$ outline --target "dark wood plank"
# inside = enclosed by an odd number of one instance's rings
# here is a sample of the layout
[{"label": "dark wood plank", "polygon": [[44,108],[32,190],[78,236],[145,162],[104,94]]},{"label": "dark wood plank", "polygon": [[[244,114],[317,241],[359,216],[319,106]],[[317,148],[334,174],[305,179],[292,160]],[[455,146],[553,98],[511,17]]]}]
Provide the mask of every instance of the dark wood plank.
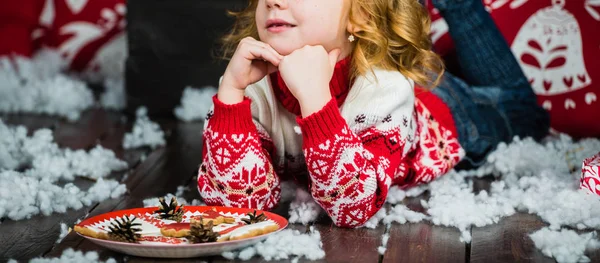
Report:
[{"label": "dark wood plank", "polygon": [[[30,219],[17,221],[4,220],[0,227],[0,242],[3,246],[0,259],[14,258],[22,260],[40,256],[54,245],[60,233],[60,223],[71,225],[79,218],[87,214],[87,208],[76,210],[69,210],[64,214],[56,213],[49,216],[39,215],[35,216]],[[85,112],[78,122],[69,122],[55,118],[22,115],[18,117],[10,117],[7,122],[13,125],[24,125],[32,132],[37,129],[44,128],[54,128],[55,142],[61,146],[73,149],[86,149],[91,148],[98,142],[100,138],[113,124],[108,120],[105,112],[101,110],[91,110]],[[77,178],[72,182],[83,190],[89,188],[94,182],[87,179]]]},{"label": "dark wood plank", "polygon": [[58,117],[44,116],[40,115],[26,114],[2,114],[0,118],[7,125],[15,126],[19,125],[27,128],[29,133],[38,129],[44,128],[48,128],[53,130],[57,128],[60,124],[66,121]]},{"label": "dark wood plank", "polygon": [[54,140],[61,148],[80,149],[84,149],[93,146],[111,124],[107,117],[106,112],[100,109],[92,109],[83,113],[80,119],[75,122],[70,122],[61,118],[39,115],[31,115],[27,114],[17,115],[8,115],[4,121],[10,125],[22,125],[27,127],[29,133],[33,133],[36,129],[47,128],[54,130]]},{"label": "dark wood plank", "polygon": [[[554,259],[544,256],[542,252],[536,248],[529,235],[548,225],[536,215],[522,213],[518,213],[509,217],[503,219],[497,224],[487,226],[479,228],[476,227],[472,228],[471,261],[488,263],[493,262],[555,262]],[[491,176],[478,179],[474,179],[474,189],[478,191],[483,190],[488,190],[491,184],[495,179]],[[586,252],[592,262],[600,262],[600,249]],[[590,232],[589,231],[576,231],[581,233]]]},{"label": "dark wood plank", "polygon": [[360,228],[351,229],[349,228],[341,228],[334,225],[330,217],[323,212],[313,224],[314,229],[320,233],[325,253],[325,258],[316,262],[378,262],[380,258],[378,247],[381,246],[382,237],[386,230],[384,225],[380,224],[376,229]]},{"label": "dark wood plank", "polygon": [[[22,118],[10,118],[10,124],[23,124],[32,130],[42,128],[48,128],[48,124],[56,128],[54,132],[56,142],[63,147],[74,149],[88,149],[100,144],[109,149],[122,151],[121,142],[124,133],[128,125],[120,121],[121,115],[116,113],[109,113],[99,109],[95,109],[84,113],[79,121],[71,123],[56,119],[40,116],[26,116]],[[55,242],[60,234],[60,222],[71,226],[79,219],[83,217],[98,204],[96,203],[78,210],[69,210],[65,213],[55,213],[50,216],[38,215],[28,220],[16,221],[6,220],[0,227],[0,243],[5,244],[2,255],[2,259],[14,258],[21,260],[25,260],[42,255],[56,245]],[[88,179],[76,178],[72,183],[84,191],[95,183]],[[139,160],[142,152],[138,152],[129,155],[125,160],[131,165]],[[126,172],[115,172],[107,178],[120,180]]]},{"label": "dark wood plank", "polygon": [[211,262],[206,260],[208,259],[198,258],[190,258],[174,259],[170,259],[164,258],[166,259],[154,258],[133,257],[131,258],[127,258],[127,262],[132,263],[185,263],[207,263]]},{"label": "dark wood plank", "polygon": [[[546,257],[538,250],[535,247],[532,240],[528,236],[528,234],[545,226],[545,225],[537,216],[519,213],[503,219],[497,224],[481,227],[472,227],[472,238],[470,256],[472,262],[513,262],[517,261],[522,262],[554,262],[554,260]],[[473,178],[474,184],[474,191],[477,192],[484,190],[488,191],[495,178],[491,176],[480,178]]]},{"label": "dark wood plank", "polygon": [[533,241],[529,238],[529,234],[547,225],[536,216],[528,214],[519,213],[503,219],[497,224],[487,226],[479,228],[475,227],[472,230],[473,237],[471,247],[471,262],[483,262],[487,263],[494,262],[555,262],[555,260],[544,256],[541,251],[535,248]]},{"label": "dark wood plank", "polygon": [[385,227],[382,225],[375,229],[362,228],[354,229],[340,228],[332,224],[317,224],[313,227],[321,233],[321,237],[323,244],[323,248],[326,254],[324,259],[317,262],[378,262],[380,257],[378,248],[381,244],[382,237],[385,232]]},{"label": "dark wood plank", "polygon": [[89,149],[94,147],[99,144],[102,138],[113,126],[118,125],[118,123],[110,120],[107,112],[101,109],[96,109],[87,111],[81,119],[75,123],[62,123],[57,129],[54,134],[55,141],[61,148],[78,149]]},{"label": "dark wood plank", "polygon": [[[600,249],[596,249],[591,251],[586,251],[586,255],[590,258],[591,262],[600,262]],[[600,231],[596,230],[596,233],[597,235],[600,234]],[[591,231],[587,231],[585,232],[589,232]]]},{"label": "dark wood plank", "polygon": [[[468,248],[467,244],[460,242],[460,231],[454,228],[433,225],[429,222],[401,224],[393,223],[389,231],[389,238],[384,256],[383,257],[383,262],[465,262]],[[420,199],[428,199],[428,191],[423,196],[419,197],[405,199],[402,203],[412,210],[423,213],[426,210],[421,206]]]},{"label": "dark wood plank", "polygon": [[10,125],[21,125],[27,127],[30,134],[39,129],[44,128],[48,128],[53,130],[54,141],[62,148],[79,149],[86,149],[94,146],[98,143],[100,139],[115,122],[110,119],[107,112],[101,109],[91,109],[83,113],[80,119],[74,122],[70,122],[64,119],[49,116],[24,114],[18,115],[7,115],[3,121]]},{"label": "dark wood plank", "polygon": [[143,155],[145,157],[150,151],[150,149],[146,148],[126,149],[128,150],[123,149],[123,138],[127,132],[131,131],[133,125],[134,119],[128,119],[125,115],[115,112],[108,112],[106,116],[113,125],[110,125],[105,133],[101,136],[99,144],[103,147],[111,150],[115,153],[116,157],[128,163],[129,170],[132,170],[139,164]]},{"label": "dark wood plank", "polygon": [[433,225],[421,222],[422,223],[409,223],[401,225],[394,224],[389,232],[390,237],[387,246],[386,252],[383,258],[383,262],[464,262],[466,253],[466,244],[459,242],[460,233],[457,229]]},{"label": "dark wood plank", "polygon": [[85,215],[85,208],[78,210],[69,210],[65,213],[56,213],[49,216],[45,216],[41,215],[35,216],[30,219],[17,221],[7,220],[0,225],[0,240],[1,244],[0,263],[10,259],[25,260],[40,256],[55,245],[60,233],[60,223],[72,224],[76,219]]}]

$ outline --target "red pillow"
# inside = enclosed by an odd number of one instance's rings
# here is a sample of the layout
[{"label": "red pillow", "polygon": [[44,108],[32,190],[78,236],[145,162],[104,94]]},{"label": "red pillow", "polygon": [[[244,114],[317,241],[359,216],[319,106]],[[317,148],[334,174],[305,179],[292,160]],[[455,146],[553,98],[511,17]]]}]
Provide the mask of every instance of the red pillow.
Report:
[{"label": "red pillow", "polygon": [[[600,0],[580,0],[576,1],[556,0],[482,0],[491,14],[499,29],[506,39],[537,95],[539,104],[551,113],[551,126],[556,130],[567,133],[575,137],[600,137],[600,122],[596,120],[600,112],[600,51]],[[442,55],[450,54],[454,46],[447,32],[449,28],[428,0],[428,8],[432,17],[432,37],[436,50]]]},{"label": "red pillow", "polygon": [[123,57],[126,51],[125,38],[125,15],[126,9],[125,0],[104,0],[100,1],[84,0],[20,0],[18,1],[5,1],[0,14],[0,55],[18,54],[27,56],[31,56],[39,47],[46,46],[57,49],[70,64],[70,69],[76,71],[89,71],[93,72],[114,71],[114,62],[107,58]]}]

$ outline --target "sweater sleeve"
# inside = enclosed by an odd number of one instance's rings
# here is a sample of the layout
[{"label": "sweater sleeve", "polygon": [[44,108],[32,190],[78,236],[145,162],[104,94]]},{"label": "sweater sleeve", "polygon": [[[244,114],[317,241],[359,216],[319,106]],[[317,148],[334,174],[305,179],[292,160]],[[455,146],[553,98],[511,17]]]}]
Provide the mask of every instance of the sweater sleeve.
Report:
[{"label": "sweater sleeve", "polygon": [[203,161],[198,174],[198,184],[199,192],[206,204],[211,205],[250,208],[269,210],[277,204],[280,198],[280,180],[273,168],[271,158],[274,148],[272,141],[258,122],[254,122],[251,113],[251,100],[246,97],[242,103],[228,105],[221,102],[215,96],[213,100],[215,110],[207,116],[203,137]]},{"label": "sweater sleeve", "polygon": [[335,224],[342,227],[354,227],[361,226],[373,216],[384,204],[392,181],[406,176],[408,172],[406,161],[408,153],[414,145],[416,128],[414,110],[414,94],[409,82],[405,82],[401,92],[385,92],[398,90],[376,87],[358,96],[361,102],[347,102],[344,107],[353,107],[352,113],[359,113],[348,121],[343,118],[333,99],[322,110],[298,121],[302,131],[304,144],[303,148],[311,180],[311,194],[330,216]]},{"label": "sweater sleeve", "polygon": [[3,41],[0,41],[0,56],[7,55],[14,55],[31,56],[33,52],[33,47],[31,35],[33,30],[37,26],[40,6],[41,1],[33,0],[24,0],[20,1],[2,1],[0,12],[0,37]]}]

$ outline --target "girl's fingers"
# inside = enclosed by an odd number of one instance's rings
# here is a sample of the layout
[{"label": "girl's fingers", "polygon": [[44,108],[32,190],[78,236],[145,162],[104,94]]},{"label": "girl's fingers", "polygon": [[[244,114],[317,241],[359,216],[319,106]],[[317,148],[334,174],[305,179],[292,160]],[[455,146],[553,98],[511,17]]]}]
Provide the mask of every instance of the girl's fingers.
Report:
[{"label": "girl's fingers", "polygon": [[248,38],[247,43],[249,46],[256,46],[260,48],[264,49],[268,52],[274,55],[274,57],[278,58],[278,60],[280,60],[284,57],[281,55],[276,51],[269,45],[263,42],[258,41],[253,39],[249,39]]},{"label": "girl's fingers", "polygon": [[268,50],[281,59],[283,56],[281,55],[273,48],[268,44],[267,43],[256,40],[252,40],[254,41],[250,41],[249,43],[255,44],[259,46],[263,47]]},{"label": "girl's fingers", "polygon": [[259,46],[249,46],[248,49],[250,56],[248,59],[252,60],[261,59],[267,61],[276,66],[278,66],[281,59],[280,59],[278,55],[272,52],[267,48]]}]

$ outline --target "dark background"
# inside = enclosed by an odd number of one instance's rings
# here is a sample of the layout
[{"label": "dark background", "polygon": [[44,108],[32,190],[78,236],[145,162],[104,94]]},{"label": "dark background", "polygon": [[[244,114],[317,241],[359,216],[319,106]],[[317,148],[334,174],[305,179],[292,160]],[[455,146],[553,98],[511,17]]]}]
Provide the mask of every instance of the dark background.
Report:
[{"label": "dark background", "polygon": [[201,88],[207,86],[217,87],[219,78],[224,72],[227,62],[219,59],[216,55],[219,48],[219,38],[231,28],[234,20],[226,14],[226,10],[242,10],[246,5],[247,0],[128,0],[127,29],[129,48],[129,56],[126,62],[126,87],[128,98],[128,112],[133,112],[139,106],[146,106],[151,116],[171,116],[173,110],[180,102],[183,89],[187,86]]}]

